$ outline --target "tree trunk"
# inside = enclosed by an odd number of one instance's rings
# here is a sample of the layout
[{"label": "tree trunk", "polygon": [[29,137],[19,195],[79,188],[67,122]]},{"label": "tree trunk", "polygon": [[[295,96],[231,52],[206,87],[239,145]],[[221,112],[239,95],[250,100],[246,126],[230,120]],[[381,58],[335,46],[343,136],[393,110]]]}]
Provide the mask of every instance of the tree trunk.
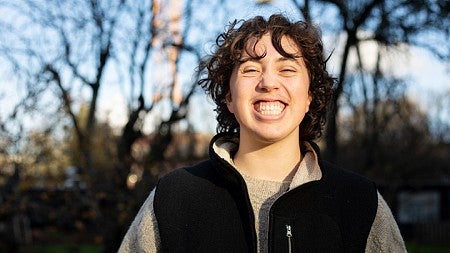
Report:
[{"label": "tree trunk", "polygon": [[348,57],[351,46],[353,46],[355,41],[355,36],[356,32],[348,32],[348,36],[343,54],[338,82],[334,92],[334,95],[330,107],[330,111],[328,117],[328,123],[326,129],[326,138],[325,136],[326,144],[326,150],[325,155],[326,159],[330,161],[335,162],[337,158],[338,148],[338,144],[337,139],[338,135],[337,120],[337,116],[339,112],[339,99],[343,91],[343,86],[345,81],[345,77]]}]

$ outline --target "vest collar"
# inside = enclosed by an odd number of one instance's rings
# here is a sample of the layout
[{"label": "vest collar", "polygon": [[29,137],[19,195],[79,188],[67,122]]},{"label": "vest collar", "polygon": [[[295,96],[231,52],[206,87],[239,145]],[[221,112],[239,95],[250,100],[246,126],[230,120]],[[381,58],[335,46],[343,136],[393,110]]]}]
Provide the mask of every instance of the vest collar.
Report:
[{"label": "vest collar", "polygon": [[[318,154],[319,150],[315,143],[303,142],[301,147],[304,147],[304,154],[302,159],[289,187],[290,190],[309,182],[320,180],[322,177],[322,172],[319,165],[319,159]],[[217,134],[212,140],[210,144],[210,156],[213,161],[219,161],[223,166],[219,166],[224,168],[233,174],[239,174],[239,178],[241,178],[239,171],[235,166],[232,158],[233,154],[237,151],[239,143],[239,139],[236,135],[224,134]]]}]

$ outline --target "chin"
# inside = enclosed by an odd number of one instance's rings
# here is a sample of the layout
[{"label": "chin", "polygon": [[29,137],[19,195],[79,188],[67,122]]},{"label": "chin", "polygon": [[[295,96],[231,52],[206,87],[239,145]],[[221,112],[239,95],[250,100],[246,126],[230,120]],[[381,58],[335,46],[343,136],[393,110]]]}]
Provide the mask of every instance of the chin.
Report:
[{"label": "chin", "polygon": [[271,144],[275,143],[280,142],[287,139],[288,137],[288,136],[281,134],[260,134],[258,137],[259,140],[264,143]]}]

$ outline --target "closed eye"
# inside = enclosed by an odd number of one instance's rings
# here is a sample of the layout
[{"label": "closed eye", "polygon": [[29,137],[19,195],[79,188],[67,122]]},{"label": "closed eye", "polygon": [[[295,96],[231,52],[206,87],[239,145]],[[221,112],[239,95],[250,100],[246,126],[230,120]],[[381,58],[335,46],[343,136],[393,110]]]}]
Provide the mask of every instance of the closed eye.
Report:
[{"label": "closed eye", "polygon": [[256,72],[259,71],[255,68],[246,68],[241,72],[246,73]]},{"label": "closed eye", "polygon": [[296,68],[292,68],[290,67],[288,68],[282,68],[280,71],[280,75],[286,77],[288,77],[295,76],[297,73],[298,72]]},{"label": "closed eye", "polygon": [[260,71],[260,68],[253,66],[245,66],[241,69],[241,73],[245,76],[247,76],[251,77],[259,75]]}]

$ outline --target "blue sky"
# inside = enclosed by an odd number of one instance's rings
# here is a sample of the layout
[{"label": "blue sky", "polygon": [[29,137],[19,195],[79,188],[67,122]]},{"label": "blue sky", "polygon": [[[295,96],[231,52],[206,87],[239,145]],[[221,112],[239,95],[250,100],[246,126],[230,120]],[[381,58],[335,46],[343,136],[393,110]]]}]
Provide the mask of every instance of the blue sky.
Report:
[{"label": "blue sky", "polygon": [[[435,57],[425,50],[417,48],[408,48],[403,53],[393,51],[390,64],[392,75],[409,78],[410,84],[407,91],[411,98],[418,101],[422,108],[426,109],[429,105],[430,95],[435,94],[450,93],[450,68],[449,63],[440,62]],[[217,19],[221,24],[213,24],[221,29],[231,20],[245,18],[256,15],[268,15],[275,12],[281,12],[287,15],[298,18],[298,12],[290,0],[274,0],[272,6],[256,7],[248,1],[232,1],[228,12],[218,14]],[[121,127],[126,121],[125,99],[121,95],[122,91],[117,81],[111,80],[107,87],[102,87],[99,103],[99,117],[108,119],[115,127]],[[5,67],[0,67],[0,120],[4,120],[5,115],[11,112],[12,106],[24,95],[23,88],[15,78],[7,78],[10,73]],[[215,128],[214,113],[212,103],[203,95],[197,95],[193,101],[190,112],[191,122],[201,122],[195,125],[198,130],[212,132]],[[324,40],[326,51],[330,52],[336,49],[330,61],[329,69],[333,73],[339,70],[338,62],[340,61],[339,53],[339,36],[324,30]],[[369,43],[363,47],[365,60],[369,66],[374,57],[374,46]],[[186,63],[186,73],[180,75],[185,82],[189,82],[195,67]],[[216,34],[210,34],[206,40],[214,42]],[[444,116],[450,119],[450,110],[447,110]],[[332,18],[335,13],[327,13],[327,17]],[[151,124],[147,125],[148,132],[152,129]],[[156,113],[148,118],[159,117]],[[313,15],[323,15],[323,13],[313,13]],[[37,121],[31,120],[34,126]],[[210,12],[203,15],[211,15]],[[197,36],[205,36],[203,33]]]}]

